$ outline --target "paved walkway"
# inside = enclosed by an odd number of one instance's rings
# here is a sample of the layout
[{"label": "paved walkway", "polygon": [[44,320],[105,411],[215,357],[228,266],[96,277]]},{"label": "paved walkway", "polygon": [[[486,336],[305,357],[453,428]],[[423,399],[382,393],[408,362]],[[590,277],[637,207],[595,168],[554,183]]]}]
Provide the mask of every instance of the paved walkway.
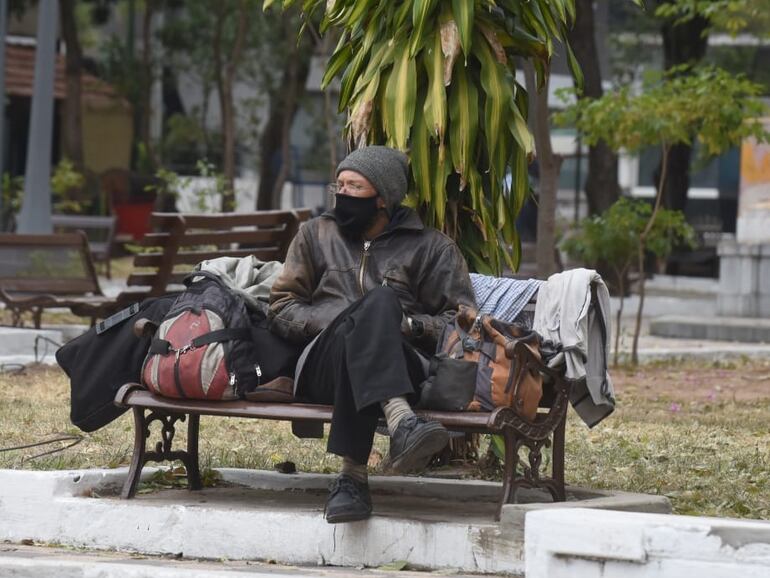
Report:
[{"label": "paved walkway", "polygon": [[[0,544],[0,576],[12,576],[16,578],[238,578],[244,576],[252,578],[340,578],[344,577],[365,578],[392,576],[403,578],[425,578],[427,573],[400,569],[401,564],[387,565],[372,569],[325,566],[287,566],[269,562],[247,561],[211,561],[115,552],[103,552],[51,547],[40,545],[7,544]],[[471,578],[471,576],[450,569],[431,573],[432,575],[453,576],[457,578]]]}]

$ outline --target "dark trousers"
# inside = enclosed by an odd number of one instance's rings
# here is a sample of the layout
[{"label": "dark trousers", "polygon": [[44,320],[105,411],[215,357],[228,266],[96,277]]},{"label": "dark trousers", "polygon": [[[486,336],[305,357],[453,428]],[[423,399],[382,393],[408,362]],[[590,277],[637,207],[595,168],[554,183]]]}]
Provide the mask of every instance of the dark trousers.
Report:
[{"label": "dark trousers", "polygon": [[401,335],[402,310],[396,294],[389,287],[380,287],[371,291],[340,314],[320,336],[312,348],[303,368],[297,394],[313,403],[334,405],[327,451],[338,455],[349,457],[359,463],[366,463],[372,446],[375,429],[382,413],[380,403],[396,396],[406,396],[413,402],[417,387],[426,377],[424,358]]}]

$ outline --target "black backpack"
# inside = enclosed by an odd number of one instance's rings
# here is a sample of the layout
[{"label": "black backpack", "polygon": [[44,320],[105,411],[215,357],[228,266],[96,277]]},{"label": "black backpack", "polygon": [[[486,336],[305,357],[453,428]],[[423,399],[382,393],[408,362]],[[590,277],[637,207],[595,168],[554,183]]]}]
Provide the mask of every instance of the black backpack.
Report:
[{"label": "black backpack", "polygon": [[94,431],[106,425],[124,413],[126,408],[117,407],[114,403],[115,395],[121,386],[129,382],[139,382],[143,362],[150,345],[150,337],[137,337],[133,330],[134,320],[143,317],[158,323],[166,315],[177,295],[167,295],[156,298],[150,298],[129,307],[106,319],[63,346],[56,353],[56,361],[70,378],[71,396],[70,419],[74,425],[86,432]]},{"label": "black backpack", "polygon": [[175,398],[218,400],[233,400],[280,376],[293,377],[299,350],[293,345],[268,331],[265,315],[248,307],[243,296],[224,283],[217,275],[202,271],[190,275],[184,280],[188,288],[179,295],[157,329],[142,369],[142,383],[155,394]]}]

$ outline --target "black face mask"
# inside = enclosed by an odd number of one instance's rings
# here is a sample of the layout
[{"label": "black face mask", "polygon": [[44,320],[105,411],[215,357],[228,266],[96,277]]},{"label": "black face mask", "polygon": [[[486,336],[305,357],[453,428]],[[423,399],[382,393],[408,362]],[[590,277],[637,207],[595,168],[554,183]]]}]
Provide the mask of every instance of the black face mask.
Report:
[{"label": "black face mask", "polygon": [[345,234],[352,237],[361,237],[366,230],[372,225],[379,211],[377,204],[378,196],[370,197],[354,197],[349,195],[335,194],[336,199],[334,211],[338,225]]}]

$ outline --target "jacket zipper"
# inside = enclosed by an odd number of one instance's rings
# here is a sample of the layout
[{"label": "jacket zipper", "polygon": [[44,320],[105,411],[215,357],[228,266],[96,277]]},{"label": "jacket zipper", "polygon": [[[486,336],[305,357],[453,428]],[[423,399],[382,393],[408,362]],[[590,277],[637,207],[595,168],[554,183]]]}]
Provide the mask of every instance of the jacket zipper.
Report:
[{"label": "jacket zipper", "polygon": [[366,240],[368,241],[364,241],[360,267],[358,280],[359,282],[359,288],[363,296],[365,294],[364,285],[364,278],[366,263],[369,255],[368,251],[373,241]]}]

